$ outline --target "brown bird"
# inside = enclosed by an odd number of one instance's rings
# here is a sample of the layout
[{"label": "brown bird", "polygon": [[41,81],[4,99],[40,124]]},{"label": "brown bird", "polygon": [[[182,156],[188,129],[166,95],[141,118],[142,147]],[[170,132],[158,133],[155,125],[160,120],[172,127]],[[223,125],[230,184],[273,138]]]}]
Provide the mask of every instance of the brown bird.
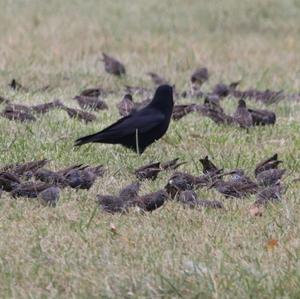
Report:
[{"label": "brown bird", "polygon": [[12,110],[18,112],[25,112],[29,113],[31,112],[31,108],[28,106],[20,104],[16,104],[9,101],[5,107],[6,110]]},{"label": "brown bird", "polygon": [[236,88],[240,83],[242,81],[237,81],[233,82],[228,85],[221,83],[218,84],[214,86],[212,93],[212,94],[217,95],[222,98],[227,97],[232,91],[236,89]]},{"label": "brown bird", "polygon": [[152,96],[153,92],[153,90],[148,88],[137,86],[135,86],[125,85],[125,89],[124,87],[125,93],[135,95],[139,95],[144,97],[147,96],[147,97]]},{"label": "brown bird", "polygon": [[269,158],[265,160],[264,160],[256,165],[255,172],[255,176],[259,175],[258,174],[267,170],[273,169],[277,169],[279,164],[283,162],[284,161],[278,160],[278,155],[277,153],[275,154]]},{"label": "brown bird", "polygon": [[95,111],[108,109],[108,107],[106,103],[98,98],[98,97],[77,96],[74,97],[74,98],[82,109],[88,109],[95,110]]},{"label": "brown bird", "polygon": [[265,206],[269,203],[273,203],[281,201],[282,191],[282,186],[278,183],[276,184],[271,186],[264,189],[258,193],[256,197],[256,201],[254,203],[255,206]]},{"label": "brown bird", "polygon": [[133,101],[132,95],[130,94],[125,94],[122,100],[116,105],[118,109],[120,115],[124,117],[132,113],[135,109],[135,104]]},{"label": "brown bird", "polygon": [[139,180],[148,179],[155,180],[160,172],[164,170],[174,170],[186,163],[184,162],[177,163],[179,159],[180,158],[176,158],[176,159],[164,162],[157,162],[148,164],[141,167],[135,170],[135,174],[136,176]]},{"label": "brown bird", "polygon": [[16,174],[14,174],[7,172],[0,172],[0,190],[3,190],[7,192],[10,192],[18,186],[21,182],[19,178]]},{"label": "brown bird", "polygon": [[173,198],[174,199],[179,192],[187,190],[193,190],[193,189],[207,186],[213,182],[218,176],[218,174],[211,175],[209,174],[205,174],[201,176],[194,176],[190,174],[181,172],[175,172],[168,181],[167,185],[165,187],[166,191],[170,194],[171,198]]},{"label": "brown bird", "polygon": [[173,107],[173,111],[172,118],[174,120],[179,120],[188,114],[192,112],[196,111],[196,104],[187,104],[185,105],[176,105]]},{"label": "brown bird", "polygon": [[50,160],[44,159],[41,160],[31,161],[23,163],[9,164],[2,167],[1,171],[9,172],[18,176],[32,177],[33,174],[39,169],[45,166],[49,161]]},{"label": "brown bird", "polygon": [[103,211],[114,214],[115,213],[124,213],[128,211],[128,207],[124,201],[119,196],[103,195],[97,195],[96,197],[96,201],[103,210]]},{"label": "brown bird", "polygon": [[224,113],[224,111],[220,104],[220,97],[215,95],[206,95],[204,101],[204,106],[218,112],[223,113]]},{"label": "brown bird", "polygon": [[54,186],[52,187],[50,187],[42,191],[38,194],[39,201],[44,205],[46,206],[55,207],[60,197],[60,190],[58,187]]},{"label": "brown bird", "polygon": [[277,183],[282,177],[286,171],[285,169],[270,169],[259,173],[256,177],[257,181],[258,181],[259,185],[264,186],[271,186]]},{"label": "brown bird", "polygon": [[64,106],[61,108],[66,111],[68,114],[70,118],[75,118],[82,121],[85,121],[86,123],[94,121],[97,119],[96,116],[90,113],[77,109],[71,108]]},{"label": "brown bird", "polygon": [[222,172],[222,169],[217,168],[211,160],[209,160],[208,156],[203,157],[205,158],[199,159],[203,167],[203,173],[206,174],[214,175],[214,174],[218,173],[218,174]]},{"label": "brown bird", "polygon": [[39,195],[38,194],[47,189],[51,187],[51,185],[46,183],[40,182],[27,182],[29,183],[24,183],[17,186],[11,193],[14,198],[21,197],[35,198]]},{"label": "brown bird", "polygon": [[161,162],[154,162],[156,163],[151,163],[143,166],[135,170],[135,174],[138,179],[141,180],[148,179],[155,180],[160,172],[161,172],[160,163]]},{"label": "brown bird", "polygon": [[207,117],[214,121],[217,124],[224,124],[226,125],[234,123],[234,118],[224,113],[222,107],[220,110],[219,108],[210,106],[210,107],[206,104],[203,105],[198,105],[197,108],[198,113],[203,116]]},{"label": "brown bird", "polygon": [[160,163],[160,165],[161,169],[166,170],[174,170],[178,168],[180,166],[186,163],[187,162],[180,162],[178,163],[179,158],[175,158],[175,159],[169,161],[163,162]]},{"label": "brown bird", "polygon": [[190,79],[192,83],[193,84],[198,85],[200,87],[204,82],[208,80],[209,76],[208,69],[206,67],[202,67],[195,70],[192,74]]},{"label": "brown bird", "polygon": [[191,208],[195,208],[200,207],[218,209],[223,209],[224,207],[223,203],[219,201],[215,200],[199,200],[195,192],[191,190],[181,191],[178,198],[178,202],[179,201],[185,205],[186,205]]},{"label": "brown bird", "polygon": [[159,86],[160,85],[169,84],[168,80],[167,80],[161,76],[153,72],[148,72],[147,75],[149,75],[151,79],[154,84],[155,85]]},{"label": "brown bird", "polygon": [[251,113],[249,112],[247,108],[246,103],[243,99],[240,99],[238,103],[238,106],[233,116],[235,122],[242,128],[248,128],[252,126],[253,126],[253,121]]},{"label": "brown bird", "polygon": [[48,169],[42,168],[38,169],[34,174],[36,180],[39,180],[43,182],[55,185],[59,185],[61,187],[66,187],[68,184],[66,180],[66,176],[69,172],[73,170],[77,170],[79,171],[88,167],[81,164],[77,165],[73,165],[71,166],[55,172]]},{"label": "brown bird", "polygon": [[168,195],[166,191],[164,190],[159,190],[159,191],[148,194],[137,198],[133,203],[144,211],[151,212],[160,207],[164,204],[168,197]]},{"label": "brown bird", "polygon": [[103,167],[101,164],[100,166],[96,167],[87,167],[83,169],[81,168],[73,169],[68,172],[65,176],[66,181],[71,188],[78,189],[85,189],[89,190],[92,186],[98,177],[102,176],[104,172]]},{"label": "brown bird", "polygon": [[89,97],[97,97],[101,96],[106,95],[106,91],[102,88],[100,87],[96,87],[94,88],[90,88],[83,90],[80,94],[80,96]]},{"label": "brown bird", "polygon": [[54,109],[63,107],[63,105],[61,101],[59,100],[54,100],[53,102],[49,102],[44,104],[40,104],[29,107],[33,112],[40,114],[44,114],[51,110],[55,110]]},{"label": "brown bird", "polygon": [[276,115],[274,112],[267,110],[252,109],[248,108],[248,110],[250,113],[252,117],[253,123],[253,125],[257,126],[261,125],[262,126],[275,124],[276,120]]},{"label": "brown bird", "polygon": [[121,190],[119,193],[119,198],[123,200],[128,206],[132,205],[132,204],[137,197],[138,197],[138,193],[140,189],[140,183],[137,182],[129,185],[128,185],[122,189]]},{"label": "brown bird", "polygon": [[98,195],[96,196],[96,200],[97,202],[104,211],[111,213],[123,213],[127,212],[129,208],[135,205],[138,197],[139,187],[140,189],[140,184],[139,183],[135,183],[128,185],[119,191],[119,196],[103,195]]},{"label": "brown bird", "polygon": [[209,189],[213,187],[220,193],[224,195],[226,196],[224,197],[233,197],[240,198],[253,194],[257,193],[259,186],[249,178],[245,176],[243,172],[239,172],[235,170],[235,171],[230,172],[226,174],[234,174],[236,175],[233,179],[226,181],[222,180],[221,178],[212,183]]},{"label": "brown bird", "polygon": [[36,119],[30,112],[26,112],[19,110],[9,109],[11,108],[7,107],[0,113],[0,116],[4,117],[10,120],[14,120],[22,122],[32,121],[36,121]]},{"label": "brown bird", "polygon": [[126,73],[125,67],[121,62],[114,58],[104,53],[102,53],[103,57],[102,61],[104,62],[105,71],[110,74],[112,74],[118,76],[125,75]]}]

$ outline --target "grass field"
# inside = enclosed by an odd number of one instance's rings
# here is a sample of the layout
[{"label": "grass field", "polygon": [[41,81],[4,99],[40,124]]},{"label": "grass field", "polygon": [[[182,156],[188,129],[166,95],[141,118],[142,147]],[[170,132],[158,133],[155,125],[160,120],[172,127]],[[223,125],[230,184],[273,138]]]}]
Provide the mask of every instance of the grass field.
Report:
[{"label": "grass field", "polygon": [[[147,149],[143,155],[139,156],[119,146],[101,145],[84,146],[75,152],[73,146],[74,140],[80,136],[100,130],[120,117],[115,106],[122,96],[122,92],[117,96],[109,96],[106,100],[110,109],[99,113],[97,121],[88,125],[70,118],[62,111],[53,111],[31,124],[20,124],[0,117],[0,154],[1,164],[45,158],[51,159],[50,168],[57,169],[76,163],[104,164],[107,169],[105,176],[99,179],[89,192],[65,189],[56,208],[43,207],[36,201],[12,200],[8,194],[1,194],[0,207],[0,298],[7,298],[187,298],[300,298],[300,208],[299,183],[291,182],[300,176],[300,103],[286,100],[267,108],[276,112],[278,121],[274,127],[254,128],[247,133],[237,128],[217,126],[210,120],[193,113],[178,122],[173,122],[164,138]],[[19,103],[29,104],[46,102],[58,98],[71,107],[77,105],[71,98],[84,88],[99,85],[107,89],[120,90],[124,84],[152,86],[145,72],[154,71],[164,75],[181,90],[189,87],[189,76],[196,66],[207,66],[211,74],[210,80],[203,88],[208,91],[216,83],[242,79],[242,89],[251,88],[284,90],[288,93],[297,93],[300,89],[300,0],[243,0],[204,1],[190,0],[142,1],[102,0],[75,1],[0,0],[0,94]],[[229,169],[239,166],[252,176],[255,163],[271,155],[277,152],[289,171],[284,183],[289,187],[281,204],[268,207],[261,217],[250,217],[249,208],[255,197],[243,200],[228,200],[213,190],[199,190],[199,198],[222,200],[227,211],[189,210],[171,201],[152,214],[142,215],[134,211],[126,215],[109,215],[98,209],[95,203],[96,194],[116,194],[119,189],[135,180],[132,170],[151,161],[179,158],[189,162],[180,169],[197,175],[201,169],[198,159],[208,154],[219,166]],[[105,73],[98,59],[103,51],[111,53],[125,63],[128,75],[122,79],[117,79]],[[14,77],[33,90],[48,84],[54,88],[45,92],[15,93],[6,86]],[[155,182],[143,182],[142,193],[156,191],[165,185],[171,173],[162,173]],[[222,103],[227,111],[234,111],[237,100],[228,98]],[[277,246],[267,247],[268,240],[278,240]],[[255,102],[249,102],[250,107],[265,107]],[[195,101],[191,99],[178,99],[181,103]]]}]

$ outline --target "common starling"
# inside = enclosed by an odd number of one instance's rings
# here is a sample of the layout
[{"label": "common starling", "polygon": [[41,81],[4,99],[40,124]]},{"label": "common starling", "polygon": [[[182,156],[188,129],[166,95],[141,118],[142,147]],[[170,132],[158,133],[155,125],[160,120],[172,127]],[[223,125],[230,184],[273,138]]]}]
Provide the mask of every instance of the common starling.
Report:
[{"label": "common starling", "polygon": [[165,187],[166,191],[170,194],[171,198],[173,198],[174,199],[179,192],[187,190],[192,190],[198,188],[207,186],[213,182],[218,176],[217,172],[215,175],[205,174],[201,176],[194,176],[190,174],[182,172],[175,172],[168,181],[167,185]]},{"label": "common starling", "polygon": [[4,117],[10,120],[14,120],[22,122],[32,121],[36,121],[36,119],[30,112],[26,112],[18,110],[14,110],[7,107],[0,113],[0,116]]},{"label": "common starling", "polygon": [[180,162],[178,163],[179,158],[175,158],[175,159],[169,161],[163,162],[160,163],[160,168],[164,170],[174,170],[181,166],[182,165],[186,163],[187,162]]},{"label": "common starling", "polygon": [[[82,170],[89,168],[90,167],[80,164],[78,165],[73,165],[71,166],[55,172],[48,169],[42,168],[38,169],[34,174],[36,179],[46,183],[57,185],[61,187],[65,187],[69,184],[68,183],[66,179],[66,175],[70,172],[73,171],[73,175],[74,175],[74,171],[78,171],[79,172]],[[91,170],[95,173],[96,175],[96,171]],[[101,166],[98,167],[102,167],[102,164]],[[99,171],[100,173],[100,168]]]},{"label": "common starling", "polygon": [[120,198],[126,203],[129,205],[138,197],[138,193],[140,189],[140,183],[136,182],[138,183],[135,183],[128,185],[122,189],[121,190],[119,193],[119,198]]},{"label": "common starling", "polygon": [[213,108],[206,105],[198,105],[197,108],[197,110],[199,114],[207,117],[214,121],[217,124],[224,124],[226,125],[234,123],[234,118],[226,114],[220,109],[215,107]]},{"label": "common starling", "polygon": [[108,107],[106,103],[98,98],[98,97],[77,96],[74,97],[74,98],[82,109],[88,109],[95,110],[95,111],[108,109]]},{"label": "common starling", "polygon": [[278,183],[276,184],[271,186],[264,189],[258,193],[256,197],[256,201],[254,203],[255,206],[264,206],[268,204],[269,203],[273,203],[281,201],[282,189],[281,185]]},{"label": "common starling", "polygon": [[1,171],[4,171],[12,173],[18,176],[27,176],[31,174],[33,174],[39,169],[45,166],[49,161],[50,160],[44,159],[41,160],[31,161],[23,163],[9,164],[2,167]]},{"label": "common starling", "polygon": [[214,181],[213,183],[210,187],[210,188],[214,187],[218,192],[222,194],[226,197],[231,197],[240,198],[253,194],[257,193],[258,189],[258,185],[251,181],[239,179],[234,179],[227,181],[225,181],[221,179]]},{"label": "common starling", "polygon": [[11,111],[22,112],[29,113],[31,112],[31,108],[28,106],[20,104],[17,104],[10,102],[9,101],[5,107],[5,110]]},{"label": "common starling", "polygon": [[7,172],[0,172],[0,189],[5,191],[10,192],[18,186],[21,182],[18,176],[15,174]]},{"label": "common starling", "polygon": [[275,124],[276,120],[276,114],[273,112],[268,110],[264,110],[252,109],[248,108],[248,110],[250,113],[252,117],[253,121],[253,125],[257,126],[261,125],[262,126]]},{"label": "common starling", "polygon": [[116,105],[118,109],[120,115],[124,117],[132,113],[135,109],[135,104],[133,101],[132,95],[130,94],[125,94],[122,100]]},{"label": "common starling", "polygon": [[169,126],[173,108],[173,98],[172,87],[167,85],[161,85],[156,91],[153,99],[149,105],[142,109],[122,118],[112,125],[97,133],[79,138],[75,141],[75,146],[79,146],[90,142],[116,144],[120,144],[140,154],[142,154],[146,148],[165,134]]},{"label": "common starling", "polygon": [[206,174],[210,174],[212,175],[217,173],[221,173],[222,171],[222,169],[217,168],[211,160],[209,160],[208,156],[203,157],[205,158],[199,159],[203,167],[203,173]]},{"label": "common starling", "polygon": [[172,119],[175,120],[179,120],[188,114],[192,112],[196,111],[196,104],[188,104],[184,105],[175,105],[173,109]]},{"label": "common starling", "polygon": [[277,153],[275,154],[269,158],[265,160],[264,160],[256,165],[255,172],[255,176],[256,176],[260,173],[270,169],[277,169],[279,164],[283,162],[284,161],[278,160],[278,155]]},{"label": "common starling", "polygon": [[160,172],[161,172],[160,163],[161,162],[155,162],[157,163],[153,163],[145,165],[135,170],[135,174],[138,179],[141,180],[148,179],[155,180]]},{"label": "common starling", "polygon": [[190,80],[191,80],[192,83],[200,86],[206,81],[208,80],[209,76],[208,69],[206,67],[202,67],[195,70],[191,76]]},{"label": "common starling", "polygon": [[88,112],[83,111],[78,109],[71,108],[64,106],[61,108],[66,111],[68,114],[70,118],[75,118],[79,120],[85,121],[86,123],[94,121],[97,119],[96,116]]},{"label": "common starling", "polygon": [[124,213],[128,211],[128,207],[124,201],[119,196],[103,195],[97,195],[96,197],[96,201],[102,209],[106,212],[114,214],[115,213]]},{"label": "common starling", "polygon": [[50,187],[44,190],[38,194],[38,197],[40,201],[43,205],[48,206],[55,207],[60,197],[60,190],[58,187],[54,186],[52,187]]},{"label": "common starling", "polygon": [[35,198],[39,195],[38,194],[47,189],[51,187],[51,185],[46,183],[40,182],[27,182],[29,183],[24,183],[19,185],[14,189],[13,189],[11,193],[14,198],[20,197]]},{"label": "common starling", "polygon": [[44,114],[51,110],[58,108],[64,107],[61,101],[59,100],[54,100],[56,101],[46,103],[44,104],[35,105],[30,107],[29,108],[36,113],[40,114]]},{"label": "common starling", "polygon": [[50,169],[40,168],[42,169],[38,169],[35,173],[35,178],[43,182],[55,185],[59,185],[59,186],[63,187],[67,186],[66,178],[62,175],[56,172],[49,170]]},{"label": "common starling", "polygon": [[264,186],[271,186],[277,183],[282,177],[286,171],[285,169],[270,169],[259,173],[256,177],[257,181],[258,181],[259,185]]},{"label": "common starling", "polygon": [[105,70],[107,73],[112,74],[118,76],[125,75],[126,73],[125,67],[121,62],[114,58],[104,53],[102,53]]},{"label": "common starling", "polygon": [[89,190],[92,186],[96,180],[97,176],[94,172],[88,169],[79,170],[77,169],[73,169],[67,173],[65,177],[68,184],[71,188],[78,189],[85,189]]},{"label": "common starling", "polygon": [[251,113],[249,112],[247,108],[246,103],[243,99],[240,99],[238,103],[238,106],[233,116],[235,122],[242,128],[250,128],[252,125],[253,127],[253,121]]},{"label": "common starling", "polygon": [[155,85],[157,86],[165,84],[169,84],[168,80],[167,80],[161,76],[153,72],[148,72],[147,75],[149,75],[151,79],[154,84]]},{"label": "common starling", "polygon": [[199,200],[195,192],[190,190],[186,190],[181,192],[178,198],[178,202],[179,201],[185,205],[189,206],[191,208],[195,208],[200,207],[218,209],[223,209],[224,207],[223,203],[219,201],[215,200]]},{"label": "common starling", "polygon": [[179,159],[180,158],[177,158],[172,160],[164,162],[157,162],[148,164],[141,167],[135,170],[136,177],[141,180],[146,179],[148,179],[155,180],[160,172],[164,170],[174,170],[186,163],[184,162],[177,163]]},{"label": "common starling", "polygon": [[103,88],[99,87],[95,87],[97,88],[90,88],[83,90],[80,94],[80,96],[89,97],[98,97],[106,94],[106,92]]},{"label": "common starling", "polygon": [[166,191],[164,190],[159,190],[159,191],[142,196],[138,197],[135,201],[135,205],[142,209],[144,211],[151,212],[160,207],[164,204],[168,197],[168,195]]}]

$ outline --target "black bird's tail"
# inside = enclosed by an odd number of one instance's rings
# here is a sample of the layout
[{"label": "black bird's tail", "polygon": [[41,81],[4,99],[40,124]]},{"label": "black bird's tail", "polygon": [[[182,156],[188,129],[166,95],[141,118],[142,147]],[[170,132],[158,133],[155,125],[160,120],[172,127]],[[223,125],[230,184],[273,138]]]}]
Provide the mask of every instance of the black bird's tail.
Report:
[{"label": "black bird's tail", "polygon": [[76,146],[80,146],[87,143],[95,142],[99,142],[99,133],[97,133],[95,134],[89,135],[79,138],[76,140],[74,145]]}]

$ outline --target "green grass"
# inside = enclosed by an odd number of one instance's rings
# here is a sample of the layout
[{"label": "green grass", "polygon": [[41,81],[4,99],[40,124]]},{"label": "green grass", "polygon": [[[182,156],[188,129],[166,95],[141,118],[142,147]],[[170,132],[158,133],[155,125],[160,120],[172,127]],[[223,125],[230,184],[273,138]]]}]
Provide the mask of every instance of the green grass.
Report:
[{"label": "green grass", "polygon": [[[57,169],[75,163],[104,164],[107,169],[104,178],[99,179],[89,192],[65,189],[56,208],[45,208],[35,201],[13,200],[6,194],[1,194],[0,207],[0,297],[27,298],[146,298],[300,298],[300,220],[299,183],[292,183],[293,179],[300,176],[300,104],[286,100],[269,107],[277,113],[278,121],[274,127],[254,128],[248,134],[236,128],[218,126],[208,119],[192,114],[178,122],[172,122],[166,136],[139,156],[119,146],[93,145],[74,150],[73,143],[77,137],[99,130],[119,118],[115,105],[122,97],[121,90],[119,95],[107,97],[109,110],[98,114],[98,122],[86,125],[76,120],[70,120],[64,112],[51,112],[34,123],[24,125],[0,118],[0,164],[44,158],[51,159],[50,168]],[[0,5],[0,95],[13,99],[17,103],[31,104],[44,102],[59,98],[70,106],[77,106],[71,98],[84,88],[99,85],[109,89],[120,90],[124,84],[152,86],[145,72],[154,71],[166,76],[179,89],[189,88],[188,78],[197,65],[207,66],[211,73],[210,81],[203,88],[208,91],[215,83],[242,79],[242,88],[283,89],[289,93],[300,92],[300,2],[274,0],[172,1],[144,0],[131,2],[118,0],[58,1],[11,1],[1,0]],[[161,209],[149,215],[141,215],[134,211],[126,215],[109,215],[100,211],[95,204],[96,194],[116,194],[121,187],[135,180],[132,170],[148,162],[178,157],[188,162],[181,169],[196,174],[200,172],[199,158],[208,154],[217,164],[229,169],[239,166],[252,176],[255,163],[277,152],[289,174],[284,182],[289,186],[282,203],[266,209],[262,217],[254,218],[249,215],[249,208],[255,198],[240,200],[226,200],[213,190],[198,190],[199,199],[221,199],[227,211],[197,211],[186,209],[170,201]],[[105,73],[99,59],[102,50],[113,54],[126,64],[128,75],[123,79],[117,79]],[[41,93],[16,93],[8,89],[7,84],[14,77],[33,90],[48,84],[54,87],[51,91]],[[142,193],[152,192],[164,186],[171,173],[162,173],[156,181],[142,183]],[[269,239],[278,239],[278,245],[272,251],[265,250]],[[234,111],[235,99],[223,101],[226,111]],[[250,107],[265,107],[255,102],[249,102]],[[111,224],[116,225],[116,233],[111,230]],[[191,102],[190,98],[178,102]]]}]

